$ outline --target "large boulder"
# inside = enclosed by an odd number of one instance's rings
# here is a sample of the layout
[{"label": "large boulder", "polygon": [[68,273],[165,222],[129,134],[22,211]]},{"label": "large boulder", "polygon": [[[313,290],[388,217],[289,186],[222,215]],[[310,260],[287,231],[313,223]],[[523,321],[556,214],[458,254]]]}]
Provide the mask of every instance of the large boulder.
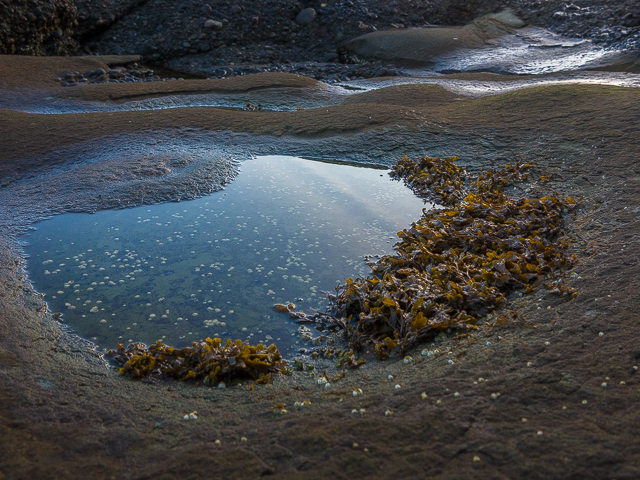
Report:
[{"label": "large boulder", "polygon": [[500,13],[485,15],[462,27],[439,27],[408,29],[397,29],[373,32],[353,39],[346,44],[347,49],[361,58],[382,60],[410,66],[429,65],[435,57],[460,49],[470,49],[486,47],[491,40],[506,35],[512,34],[516,29],[525,26],[524,22],[513,14],[512,10],[505,10]]}]

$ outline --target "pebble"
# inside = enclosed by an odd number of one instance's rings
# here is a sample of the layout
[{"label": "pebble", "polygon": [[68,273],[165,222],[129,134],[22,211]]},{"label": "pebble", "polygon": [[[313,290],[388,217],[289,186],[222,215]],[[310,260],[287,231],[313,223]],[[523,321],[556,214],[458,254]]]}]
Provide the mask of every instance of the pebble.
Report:
[{"label": "pebble", "polygon": [[207,28],[211,28],[217,30],[219,30],[223,28],[223,24],[220,22],[215,20],[209,19],[204,22],[204,27]]},{"label": "pebble", "polygon": [[108,72],[101,68],[94,70],[89,70],[82,73],[75,71],[68,71],[62,72],[54,79],[59,82],[62,86],[74,86],[85,83],[125,83],[151,81],[163,81],[165,80],[154,74],[153,70],[141,67],[134,63],[124,67],[111,68]]},{"label": "pebble", "polygon": [[309,7],[304,9],[300,11],[296,17],[296,22],[300,25],[308,25],[312,23],[316,19],[317,15],[315,9]]}]

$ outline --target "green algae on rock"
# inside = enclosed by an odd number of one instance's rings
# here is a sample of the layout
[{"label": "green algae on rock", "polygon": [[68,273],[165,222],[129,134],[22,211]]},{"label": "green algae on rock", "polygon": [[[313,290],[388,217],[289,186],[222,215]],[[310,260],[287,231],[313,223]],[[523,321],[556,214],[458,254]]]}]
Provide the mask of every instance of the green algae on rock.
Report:
[{"label": "green algae on rock", "polygon": [[[527,180],[529,165],[506,165],[504,169],[482,172],[470,182],[466,171],[454,164],[457,157],[443,159],[426,157],[415,161],[406,157],[394,166],[392,176],[403,179],[416,193],[437,201],[445,207],[423,212],[422,218],[409,229],[398,232],[397,254],[385,256],[376,264],[370,264],[373,273],[365,278],[350,278],[338,288],[331,307],[332,323],[342,328],[351,345],[355,348],[374,343],[374,350],[380,358],[385,358],[398,346],[402,355],[417,342],[427,339],[443,330],[473,328],[480,317],[507,303],[507,296],[516,289],[524,289],[528,294],[543,277],[570,266],[574,257],[568,253],[568,241],[561,238],[564,213],[573,209],[577,202],[571,198],[564,199],[551,196],[536,198],[511,198],[503,189],[513,181]],[[557,283],[550,286],[556,293],[575,294],[574,290]]]},{"label": "green algae on rock", "polygon": [[165,345],[159,340],[148,348],[143,343],[133,343],[127,348],[120,344],[117,351],[110,350],[109,355],[124,366],[119,369],[119,373],[137,378],[147,377],[151,375],[163,375],[185,381],[192,380],[202,380],[209,385],[224,380],[229,380],[240,377],[247,377],[255,379],[262,384],[269,381],[272,373],[286,373],[286,362],[274,344],[266,347],[262,344],[252,346],[239,340],[233,342],[229,339],[224,346],[220,338],[207,338],[204,342],[192,342],[191,347],[177,349]]}]

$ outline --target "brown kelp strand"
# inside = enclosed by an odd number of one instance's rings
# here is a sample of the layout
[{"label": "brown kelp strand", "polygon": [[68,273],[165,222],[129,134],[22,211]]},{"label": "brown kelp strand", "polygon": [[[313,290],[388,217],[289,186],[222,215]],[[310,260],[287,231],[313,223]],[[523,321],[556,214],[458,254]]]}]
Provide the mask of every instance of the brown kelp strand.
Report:
[{"label": "brown kelp strand", "polygon": [[137,378],[147,377],[151,375],[162,375],[185,381],[192,380],[201,380],[208,385],[237,378],[246,377],[254,379],[259,383],[267,383],[273,373],[286,373],[286,363],[275,345],[265,346],[261,344],[252,346],[239,340],[233,342],[229,339],[224,345],[220,338],[208,338],[203,342],[192,342],[190,347],[179,349],[164,345],[160,340],[148,347],[141,343],[132,343],[126,348],[121,343],[116,351],[111,350],[108,354],[121,364],[120,373]]},{"label": "brown kelp strand", "polygon": [[[564,215],[576,205],[576,200],[546,196],[539,198],[511,198],[503,191],[509,183],[528,179],[529,165],[506,166],[502,169],[483,172],[472,178],[461,168],[453,163],[457,158],[427,158],[411,161],[406,157],[393,168],[393,176],[401,178],[420,195],[438,202],[445,207],[423,212],[422,218],[410,228],[400,232],[395,255],[384,256],[377,264],[370,264],[373,273],[365,278],[347,279],[345,285],[340,286],[330,308],[334,323],[344,329],[346,337],[355,348],[371,343],[379,357],[385,358],[398,346],[403,355],[414,344],[444,330],[473,328],[478,319],[505,303],[510,292],[518,288],[530,293],[537,283],[570,265],[574,257],[568,254],[568,242],[560,238]],[[549,286],[555,293],[574,294],[573,290],[558,281]]]}]

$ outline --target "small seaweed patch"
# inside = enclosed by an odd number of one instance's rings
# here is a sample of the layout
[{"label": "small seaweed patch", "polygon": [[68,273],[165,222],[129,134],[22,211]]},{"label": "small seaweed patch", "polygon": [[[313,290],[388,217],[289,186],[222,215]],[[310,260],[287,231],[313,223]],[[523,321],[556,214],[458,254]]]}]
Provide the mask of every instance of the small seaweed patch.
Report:
[{"label": "small seaweed patch", "polygon": [[179,349],[164,345],[160,340],[148,347],[141,343],[131,343],[127,349],[121,343],[116,351],[111,350],[108,354],[123,366],[118,370],[121,374],[139,378],[147,377],[151,375],[162,375],[185,381],[192,380],[202,380],[207,384],[214,384],[223,380],[228,380],[238,377],[251,377],[259,383],[269,383],[272,374],[286,373],[286,362],[274,344],[266,347],[262,344],[252,346],[239,340],[233,342],[229,339],[224,345],[220,338],[207,338],[203,343],[192,342],[191,347]]},{"label": "small seaweed patch", "polygon": [[563,224],[563,214],[573,209],[577,203],[574,199],[545,196],[538,198],[511,198],[504,190],[510,183],[529,179],[529,165],[507,165],[502,169],[482,172],[472,179],[463,168],[454,164],[458,157],[410,160],[406,157],[394,166],[391,176],[403,180],[418,194],[443,206],[423,213],[421,219],[410,228],[397,233],[400,239],[396,246],[397,254],[382,257],[376,264],[370,264],[373,273],[365,278],[347,279],[345,285],[340,285],[330,307],[330,314],[323,318],[343,329],[350,344],[356,349],[370,343],[380,359],[387,358],[394,349],[399,348],[402,355],[416,343],[448,329],[476,329],[475,323],[489,312],[507,303],[507,296],[517,288],[529,293],[546,278],[548,288],[555,293],[576,295],[575,291],[558,280],[550,286],[548,280],[571,264],[575,257],[568,253],[568,241],[560,238]]}]

